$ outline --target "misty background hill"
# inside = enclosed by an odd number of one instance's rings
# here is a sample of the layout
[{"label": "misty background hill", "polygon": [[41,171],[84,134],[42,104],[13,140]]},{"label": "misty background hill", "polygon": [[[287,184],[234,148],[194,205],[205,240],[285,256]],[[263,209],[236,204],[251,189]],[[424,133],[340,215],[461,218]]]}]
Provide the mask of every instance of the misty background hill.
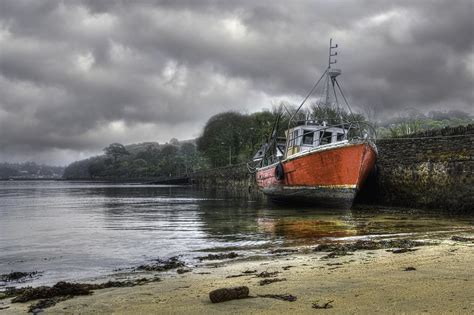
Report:
[{"label": "misty background hill", "polygon": [[34,162],[26,162],[24,163],[0,163],[0,179],[57,179],[62,178],[65,167],[53,166],[38,164]]}]

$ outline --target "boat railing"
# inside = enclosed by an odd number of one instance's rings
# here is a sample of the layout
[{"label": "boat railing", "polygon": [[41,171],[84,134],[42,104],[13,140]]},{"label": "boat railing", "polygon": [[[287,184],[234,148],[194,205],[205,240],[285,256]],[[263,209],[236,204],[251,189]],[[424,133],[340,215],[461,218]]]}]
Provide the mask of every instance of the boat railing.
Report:
[{"label": "boat railing", "polygon": [[[300,139],[308,135],[313,134],[313,138],[316,131],[320,134],[318,139],[313,139],[313,145],[317,142],[317,146],[331,143],[334,134],[325,132],[329,129],[339,128],[343,130],[342,138],[337,137],[335,142],[346,140],[369,140],[375,143],[376,139],[376,130],[371,124],[365,121],[358,121],[344,122],[337,124],[332,124],[322,125],[318,123],[313,123],[315,120],[310,120],[306,121],[300,121],[305,123],[301,125],[314,125],[318,126],[318,130],[310,130],[294,136],[291,132],[287,136],[285,151],[285,157],[294,154],[295,147],[300,147],[305,144],[300,144]],[[297,143],[299,145],[291,145]]]},{"label": "boat railing", "polygon": [[[376,128],[370,122],[364,121],[357,121],[354,123],[357,123],[361,138],[370,140],[374,143],[375,143],[377,139],[377,135]],[[359,138],[360,139],[359,137],[352,137],[355,139]]]}]

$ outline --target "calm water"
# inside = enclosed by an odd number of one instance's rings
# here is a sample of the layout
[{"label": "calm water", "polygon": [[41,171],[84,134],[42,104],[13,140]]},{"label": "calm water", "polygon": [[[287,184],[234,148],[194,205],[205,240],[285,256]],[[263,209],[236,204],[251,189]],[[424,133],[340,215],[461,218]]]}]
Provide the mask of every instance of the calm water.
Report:
[{"label": "calm water", "polygon": [[415,210],[375,209],[344,210],[283,207],[265,203],[210,196],[187,187],[82,182],[30,181],[0,181],[0,274],[16,271],[42,271],[42,276],[25,284],[32,285],[49,284],[62,280],[78,280],[111,274],[114,269],[132,267],[159,258],[182,255],[182,259],[192,262],[194,257],[213,251],[230,249],[241,251],[245,255],[268,252],[268,247],[316,244],[334,238],[351,238],[363,236],[408,233],[420,238],[437,232],[471,229],[474,221],[472,216],[449,216],[445,214],[429,214]]}]

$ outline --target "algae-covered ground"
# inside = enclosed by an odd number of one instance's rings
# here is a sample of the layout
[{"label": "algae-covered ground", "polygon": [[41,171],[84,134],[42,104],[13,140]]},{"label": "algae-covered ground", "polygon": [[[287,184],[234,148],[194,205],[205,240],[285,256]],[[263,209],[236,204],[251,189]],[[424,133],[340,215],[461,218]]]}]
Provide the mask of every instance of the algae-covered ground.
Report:
[{"label": "algae-covered ground", "polygon": [[[144,281],[124,286],[90,286],[91,294],[61,298],[54,304],[43,308],[31,308],[32,303],[39,303],[34,300],[23,303],[11,303],[18,296],[0,300],[0,314],[22,314],[30,310],[47,314],[266,314],[313,314],[317,313],[332,314],[418,314],[422,313],[437,314],[468,314],[474,312],[474,275],[472,267],[474,263],[474,233],[466,233],[456,236],[448,235],[426,242],[415,240],[362,241],[340,244],[294,248],[276,248],[269,251],[269,255],[255,259],[239,255],[222,256],[188,267],[174,261],[171,269],[163,272],[145,269],[140,275],[155,279],[159,274],[161,281]],[[247,285],[250,297],[219,303],[210,303],[209,294],[214,289]],[[126,280],[137,276],[135,271],[120,276]]]}]

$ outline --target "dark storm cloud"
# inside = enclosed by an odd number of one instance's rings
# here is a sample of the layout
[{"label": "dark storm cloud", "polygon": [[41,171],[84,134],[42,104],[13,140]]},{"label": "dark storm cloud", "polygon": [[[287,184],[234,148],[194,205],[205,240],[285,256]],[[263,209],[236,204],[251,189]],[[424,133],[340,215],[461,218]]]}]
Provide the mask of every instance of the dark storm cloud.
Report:
[{"label": "dark storm cloud", "polygon": [[185,138],[195,137],[209,116],[224,110],[256,111],[283,100],[299,101],[326,67],[328,38],[333,36],[340,45],[338,66],[343,68],[342,82],[355,107],[374,106],[380,117],[392,115],[410,106],[425,111],[435,108],[458,109],[473,112],[473,1],[231,1],[108,1],[100,0],[78,1],[39,1],[13,0],[0,2],[0,159],[40,159],[63,163],[94,152],[111,142],[165,141],[172,137]]}]

